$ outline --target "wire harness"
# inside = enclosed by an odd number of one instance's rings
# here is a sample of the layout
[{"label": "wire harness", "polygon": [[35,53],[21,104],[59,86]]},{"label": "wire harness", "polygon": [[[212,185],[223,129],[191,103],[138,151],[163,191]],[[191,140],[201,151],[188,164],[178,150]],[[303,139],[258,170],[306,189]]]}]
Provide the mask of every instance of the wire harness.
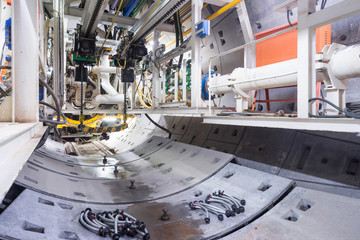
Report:
[{"label": "wire harness", "polygon": [[219,190],[206,196],[205,201],[197,201],[189,202],[189,206],[191,210],[201,210],[205,212],[205,216],[204,221],[206,224],[210,224],[210,213],[216,215],[219,221],[224,221],[224,214],[227,218],[236,216],[236,214],[240,214],[245,212],[245,208],[246,202],[244,199],[240,199],[236,197],[225,194],[224,191]]},{"label": "wire harness", "polygon": [[97,213],[93,212],[91,208],[88,208],[81,212],[79,219],[80,224],[85,228],[90,231],[102,237],[109,237],[114,240],[119,240],[122,236],[135,237],[140,237],[144,240],[150,240],[150,235],[148,231],[144,222],[138,220],[134,217],[127,213],[123,210],[121,211],[117,209],[113,212],[109,211],[99,212]]}]

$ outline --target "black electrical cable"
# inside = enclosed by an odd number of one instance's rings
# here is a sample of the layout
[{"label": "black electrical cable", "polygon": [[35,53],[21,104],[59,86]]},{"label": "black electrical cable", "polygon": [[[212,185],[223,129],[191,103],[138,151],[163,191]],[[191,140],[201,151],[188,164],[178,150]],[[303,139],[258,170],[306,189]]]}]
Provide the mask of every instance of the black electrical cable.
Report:
[{"label": "black electrical cable", "polygon": [[351,118],[360,119],[360,114],[358,114],[354,112],[343,109],[337,106],[333,103],[328,100],[321,98],[311,98],[310,100],[309,98],[309,103],[313,102],[314,101],[320,101],[324,102],[328,104],[337,110],[341,113],[345,114],[343,115],[326,115],[320,116],[309,113],[309,116],[315,118]]},{"label": "black electrical cable", "polygon": [[326,5],[327,1],[328,0],[322,0],[321,7],[321,9],[324,9]]},{"label": "black electrical cable", "polygon": [[292,10],[288,9],[287,12],[287,19],[290,26],[293,27],[293,25],[290,20],[290,16],[293,16],[293,14]]},{"label": "black electrical cable", "polygon": [[346,106],[348,110],[354,113],[360,113],[360,102],[348,102],[347,104],[346,102]]},{"label": "black electrical cable", "polygon": [[144,115],[156,126],[161,129],[165,131],[169,134],[168,138],[171,139],[172,134],[171,131],[165,128],[157,123],[147,114]]},{"label": "black electrical cable", "polygon": [[[182,25],[181,23],[179,11],[177,13],[177,21],[179,29],[180,43],[181,44],[183,44],[183,38]],[[179,71],[181,68],[183,58],[183,54],[181,54],[179,58],[178,67]]]},{"label": "black electrical cable", "polygon": [[126,84],[128,83],[124,82],[123,88],[124,92],[124,104],[123,115],[124,123],[126,126],[127,116],[127,107],[126,98],[127,86]]},{"label": "black electrical cable", "polygon": [[55,93],[52,89],[44,80],[40,78],[39,81],[40,84],[45,87],[52,97],[56,106],[57,114],[57,121],[60,121],[61,111],[61,109],[59,101]]},{"label": "black electrical cable", "polygon": [[3,45],[2,50],[0,62],[0,65],[2,65],[3,57],[4,53],[4,49],[6,45],[6,40]]},{"label": "black electrical cable", "polygon": [[[57,113],[57,111],[56,107],[46,102],[41,101],[38,103],[46,106],[56,111]],[[60,113],[63,118],[63,121],[65,121],[61,124],[66,124],[66,117],[62,112]]]},{"label": "black electrical cable", "polygon": [[50,127],[48,127],[42,137],[39,142],[35,148],[35,150],[36,150],[43,146],[45,143],[48,137],[50,131]]}]

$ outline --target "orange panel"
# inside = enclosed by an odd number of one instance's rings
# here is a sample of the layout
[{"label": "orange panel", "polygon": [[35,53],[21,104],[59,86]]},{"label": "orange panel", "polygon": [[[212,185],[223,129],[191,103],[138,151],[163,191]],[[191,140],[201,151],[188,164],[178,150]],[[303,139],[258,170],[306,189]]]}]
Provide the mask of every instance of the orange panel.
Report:
[{"label": "orange panel", "polygon": [[[297,58],[297,30],[295,29],[285,33],[256,44],[256,66],[258,67],[275,63],[292,59]],[[317,43],[316,47],[318,53],[322,50],[324,46],[331,43],[331,25],[327,25],[320,28],[316,30],[317,36]],[[289,24],[259,33],[254,35],[256,39],[260,39],[267,36],[291,27],[288,25]],[[297,26],[297,21],[292,24]]]}]

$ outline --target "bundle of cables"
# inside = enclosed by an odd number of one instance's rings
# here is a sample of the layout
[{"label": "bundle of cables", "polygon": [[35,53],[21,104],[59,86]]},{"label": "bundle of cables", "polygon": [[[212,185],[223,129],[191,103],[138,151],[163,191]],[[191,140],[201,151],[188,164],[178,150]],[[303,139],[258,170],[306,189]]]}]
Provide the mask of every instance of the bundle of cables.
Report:
[{"label": "bundle of cables", "polygon": [[[175,14],[174,12],[174,22],[175,26],[176,40],[176,47],[180,47],[178,46],[183,43],[183,37],[182,26],[180,18],[180,14],[178,10]],[[178,64],[178,68],[180,71],[183,58],[183,54],[181,54],[179,58]]]},{"label": "bundle of cables", "polygon": [[346,109],[343,109],[337,106],[333,103],[328,100],[321,98],[311,98],[309,101],[309,103],[311,103],[315,101],[320,101],[324,103],[328,104],[335,109],[340,113],[342,114],[336,115],[316,115],[309,113],[309,116],[315,118],[351,118],[360,119],[360,103],[348,103]]},{"label": "bundle of cables", "polygon": [[118,240],[121,236],[136,237],[141,237],[141,239],[146,240],[150,239],[150,235],[147,230],[145,224],[129,214],[124,212],[117,209],[113,212],[94,213],[90,207],[81,212],[79,220],[80,224],[88,230],[99,235],[99,236],[104,237],[109,236],[114,240]]}]

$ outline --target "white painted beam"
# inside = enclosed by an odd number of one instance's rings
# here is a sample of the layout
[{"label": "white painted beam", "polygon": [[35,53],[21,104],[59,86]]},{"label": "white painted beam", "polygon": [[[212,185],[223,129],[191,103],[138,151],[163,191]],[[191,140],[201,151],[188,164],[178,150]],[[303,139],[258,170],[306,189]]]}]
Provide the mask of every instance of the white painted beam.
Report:
[{"label": "white painted beam", "polygon": [[0,153],[1,157],[0,162],[0,169],[4,170],[0,173],[0,200],[2,200],[8,190],[11,186],[18,175],[23,166],[30,156],[40,140],[46,128],[44,127],[42,123],[2,123],[0,126]]},{"label": "white painted beam", "polygon": [[[360,1],[358,0],[345,0],[341,2],[331,6],[325,8],[315,13],[310,14],[308,17],[308,27],[311,28],[317,28],[337,21],[354,16],[359,15],[360,13]],[[299,5],[301,2],[303,1],[299,1]]]},{"label": "white painted beam", "polygon": [[38,28],[39,24],[38,20],[39,16],[38,5],[40,7],[39,0],[34,0],[30,1],[12,1],[12,29],[13,59],[12,63],[13,75],[13,121],[18,122],[37,122],[39,119],[39,57],[39,45]]},{"label": "white painted beam", "polygon": [[201,107],[201,40],[196,34],[196,24],[201,21],[201,11],[203,4],[203,0],[192,0],[192,18],[191,16],[192,24],[192,30],[191,34],[192,40],[191,63],[191,107]]},{"label": "white painted beam", "polygon": [[230,117],[204,117],[203,122],[210,124],[232,125],[241,126],[266,127],[271,128],[293,129],[304,130],[327,131],[338,132],[343,132],[360,133],[360,120],[356,119],[317,119],[313,118],[309,119],[300,118],[278,117],[244,117],[236,116]]}]

